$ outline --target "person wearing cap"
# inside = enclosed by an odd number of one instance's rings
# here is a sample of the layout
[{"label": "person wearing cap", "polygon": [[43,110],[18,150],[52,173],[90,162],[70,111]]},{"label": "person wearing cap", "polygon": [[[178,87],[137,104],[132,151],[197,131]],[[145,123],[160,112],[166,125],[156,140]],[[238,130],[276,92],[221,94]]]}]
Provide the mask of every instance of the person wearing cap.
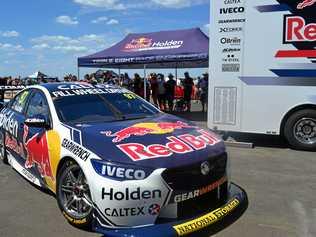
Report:
[{"label": "person wearing cap", "polygon": [[175,93],[176,81],[174,80],[174,76],[171,74],[168,75],[169,80],[166,83],[166,97],[168,104],[168,108],[171,113],[173,111],[174,103]]},{"label": "person wearing cap", "polygon": [[183,82],[184,90],[184,100],[186,104],[187,108],[187,112],[190,112],[191,108],[191,100],[192,92],[194,84],[193,80],[190,76],[188,72],[184,72],[185,78]]}]

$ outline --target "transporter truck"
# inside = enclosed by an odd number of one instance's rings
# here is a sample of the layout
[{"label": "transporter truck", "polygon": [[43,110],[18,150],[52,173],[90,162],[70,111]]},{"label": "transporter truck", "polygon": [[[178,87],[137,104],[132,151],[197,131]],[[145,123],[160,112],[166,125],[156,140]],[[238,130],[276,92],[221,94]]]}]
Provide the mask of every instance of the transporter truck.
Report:
[{"label": "transporter truck", "polygon": [[208,118],[208,127],[215,130],[275,135],[279,135],[285,138],[289,145],[295,149],[310,150],[316,150],[316,0],[222,0],[211,1],[210,38],[210,72]]}]

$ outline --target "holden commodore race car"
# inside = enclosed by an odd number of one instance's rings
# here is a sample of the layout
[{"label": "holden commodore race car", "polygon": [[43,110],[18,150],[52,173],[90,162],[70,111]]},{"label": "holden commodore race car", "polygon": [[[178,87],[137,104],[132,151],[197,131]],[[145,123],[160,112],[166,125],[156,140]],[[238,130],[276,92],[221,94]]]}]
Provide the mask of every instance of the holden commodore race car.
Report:
[{"label": "holden commodore race car", "polygon": [[229,161],[223,141],[211,131],[199,128],[195,124],[172,115],[165,114],[149,103],[127,90],[122,88],[104,85],[91,85],[83,83],[55,83],[28,87],[17,94],[0,113],[0,154],[3,161],[9,164],[29,181],[40,187],[49,189],[56,194],[57,201],[63,215],[71,224],[80,228],[90,228],[107,236],[182,236],[202,231],[211,231],[226,225],[229,221],[238,219],[247,208],[248,203],[245,191],[229,181]]}]

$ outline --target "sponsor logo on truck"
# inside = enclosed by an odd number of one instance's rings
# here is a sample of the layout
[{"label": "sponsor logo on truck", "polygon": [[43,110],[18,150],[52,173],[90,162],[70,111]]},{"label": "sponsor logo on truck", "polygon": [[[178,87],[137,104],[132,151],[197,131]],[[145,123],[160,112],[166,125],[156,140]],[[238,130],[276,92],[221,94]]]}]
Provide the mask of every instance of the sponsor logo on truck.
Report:
[{"label": "sponsor logo on truck", "polygon": [[244,7],[230,7],[228,8],[221,8],[220,10],[220,14],[231,14],[242,13],[246,10],[245,9]]},{"label": "sponsor logo on truck", "polygon": [[316,41],[316,23],[311,23],[307,24],[304,18],[300,16],[289,15],[285,15],[284,18],[285,29],[284,30],[284,43],[303,42],[312,41]]}]

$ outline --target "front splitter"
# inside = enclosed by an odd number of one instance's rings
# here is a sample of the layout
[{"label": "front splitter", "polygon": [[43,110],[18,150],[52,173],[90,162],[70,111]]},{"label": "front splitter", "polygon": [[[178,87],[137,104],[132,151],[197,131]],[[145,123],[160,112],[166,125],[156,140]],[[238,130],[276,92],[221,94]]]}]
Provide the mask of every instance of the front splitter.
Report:
[{"label": "front splitter", "polygon": [[239,219],[246,210],[248,206],[248,200],[246,192],[241,188],[235,184],[230,184],[229,197],[226,203],[218,209],[211,210],[205,214],[190,219],[172,222],[141,227],[118,229],[109,229],[95,225],[95,231],[104,235],[104,237],[141,237],[145,236],[156,237],[196,236],[208,236],[216,233],[224,229]]}]

